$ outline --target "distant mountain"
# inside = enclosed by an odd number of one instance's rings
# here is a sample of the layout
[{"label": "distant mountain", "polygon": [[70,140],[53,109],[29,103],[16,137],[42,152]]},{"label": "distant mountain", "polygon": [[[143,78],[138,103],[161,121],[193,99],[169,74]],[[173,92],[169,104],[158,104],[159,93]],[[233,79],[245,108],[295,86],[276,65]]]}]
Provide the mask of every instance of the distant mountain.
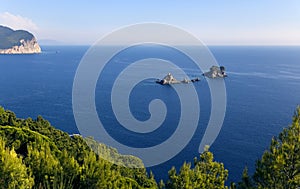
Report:
[{"label": "distant mountain", "polygon": [[32,34],[27,31],[21,30],[13,30],[10,28],[3,26],[0,25],[0,54],[23,54],[40,53],[41,49],[35,38]]},{"label": "distant mountain", "polygon": [[65,45],[63,42],[51,39],[40,39],[38,40],[39,44],[43,46],[43,45],[48,46],[48,45],[51,46],[61,45]]}]

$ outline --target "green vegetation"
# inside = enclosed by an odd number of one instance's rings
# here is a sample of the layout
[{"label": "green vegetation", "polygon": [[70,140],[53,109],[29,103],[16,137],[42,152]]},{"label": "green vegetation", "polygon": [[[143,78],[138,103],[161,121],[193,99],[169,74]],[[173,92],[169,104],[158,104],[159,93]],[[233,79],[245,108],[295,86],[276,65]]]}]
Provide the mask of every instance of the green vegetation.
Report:
[{"label": "green vegetation", "polygon": [[228,176],[228,171],[224,168],[224,164],[213,161],[213,154],[209,151],[207,146],[203,153],[200,155],[200,159],[194,158],[194,168],[191,168],[191,163],[184,163],[180,169],[178,175],[174,166],[169,172],[169,180],[167,181],[166,188],[173,189],[179,189],[177,188],[186,189],[197,189],[195,188],[202,189],[202,188],[209,189],[226,189],[225,182]]},{"label": "green vegetation", "polygon": [[26,31],[22,30],[17,30],[15,31],[7,27],[3,26],[0,25],[0,49],[6,49],[10,48],[14,46],[18,46],[21,44],[20,41],[22,39],[26,40],[24,41],[30,40],[34,37],[32,34]]},{"label": "green vegetation", "polygon": [[295,189],[300,188],[300,107],[298,107],[293,118],[292,124],[288,127],[283,129],[279,136],[272,139],[271,144],[268,150],[264,152],[261,159],[256,162],[256,169],[254,175],[251,177],[248,176],[247,169],[245,169],[242,178],[242,182],[238,184],[238,188],[249,189],[257,188],[262,189]]},{"label": "green vegetation", "polygon": [[123,155],[119,154],[117,150],[106,145],[98,142],[89,137],[87,138],[85,138],[85,142],[91,147],[93,151],[100,155],[103,159],[108,160],[108,161],[113,163],[114,164],[120,165],[124,167],[137,168],[145,167],[142,161],[142,160],[134,156],[130,155]]},{"label": "green vegetation", "polygon": [[31,188],[33,184],[33,178],[28,174],[26,166],[22,163],[22,158],[18,157],[16,153],[13,148],[10,150],[9,148],[5,147],[5,143],[0,137],[0,187],[5,188]]},{"label": "green vegetation", "polygon": [[[120,165],[113,164],[99,157],[86,143],[84,139],[80,136],[75,135],[71,137],[66,133],[52,127],[49,122],[38,116],[36,120],[30,118],[26,119],[18,119],[12,111],[5,110],[0,106],[0,188],[8,189],[13,188],[59,188],[63,189],[68,188],[158,188],[153,175],[149,176],[144,168],[130,169]],[[117,151],[102,144],[96,143],[93,139],[88,139],[89,142],[101,149],[108,155],[115,156],[120,164],[138,163],[141,164],[141,160],[135,157],[119,155]]]},{"label": "green vegetation", "polygon": [[[146,188],[187,189],[223,189],[228,188],[225,184],[228,176],[228,172],[222,163],[214,161],[213,154],[206,147],[199,159],[195,157],[193,167],[191,163],[184,163],[178,172],[174,167],[168,172],[169,178],[165,183],[162,181],[157,184],[152,173],[148,174],[144,168],[129,168],[125,166],[136,167],[140,167],[143,165],[141,160],[133,156],[123,155],[119,154],[116,149],[111,148],[103,144],[100,144],[91,138],[84,139],[78,135],[70,136],[66,133],[52,127],[49,122],[38,116],[36,120],[30,118],[26,119],[18,119],[13,112],[5,110],[0,106],[0,188],[10,189],[15,188],[29,189],[32,188],[59,188],[63,189],[68,188],[135,188],[139,189]],[[247,167],[244,169],[241,181],[235,185],[233,182],[229,188],[250,189],[258,188],[259,189],[295,189],[300,188],[300,107],[298,107],[294,116],[292,124],[281,132],[278,138],[273,138],[270,147],[256,163],[256,169],[253,176],[249,176]],[[101,154],[101,157],[94,152]]]}]

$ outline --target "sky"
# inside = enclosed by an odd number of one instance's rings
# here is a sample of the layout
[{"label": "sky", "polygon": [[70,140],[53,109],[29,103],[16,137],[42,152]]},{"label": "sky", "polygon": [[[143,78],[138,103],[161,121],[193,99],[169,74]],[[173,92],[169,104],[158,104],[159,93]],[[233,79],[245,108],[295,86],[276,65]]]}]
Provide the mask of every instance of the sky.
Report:
[{"label": "sky", "polygon": [[78,45],[88,45],[92,44],[105,35],[119,28],[137,23],[154,22],[170,24],[182,28],[195,36],[207,45],[300,45],[300,0],[247,0],[177,0],[129,0],[125,1],[117,0],[104,1],[98,0],[81,1],[63,0],[40,1],[34,0],[0,0],[0,25],[8,26],[14,29],[24,29],[33,33],[39,41],[46,40],[54,40],[63,44]]}]

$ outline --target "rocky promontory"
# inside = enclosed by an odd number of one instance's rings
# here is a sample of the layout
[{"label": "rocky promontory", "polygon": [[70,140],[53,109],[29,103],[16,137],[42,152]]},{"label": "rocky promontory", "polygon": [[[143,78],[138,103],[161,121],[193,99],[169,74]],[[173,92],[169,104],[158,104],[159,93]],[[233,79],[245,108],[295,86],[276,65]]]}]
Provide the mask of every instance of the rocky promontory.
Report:
[{"label": "rocky promontory", "polygon": [[0,26],[0,54],[28,54],[41,53],[41,49],[36,39],[32,34],[27,31],[23,30],[13,30],[10,28],[4,26]]}]

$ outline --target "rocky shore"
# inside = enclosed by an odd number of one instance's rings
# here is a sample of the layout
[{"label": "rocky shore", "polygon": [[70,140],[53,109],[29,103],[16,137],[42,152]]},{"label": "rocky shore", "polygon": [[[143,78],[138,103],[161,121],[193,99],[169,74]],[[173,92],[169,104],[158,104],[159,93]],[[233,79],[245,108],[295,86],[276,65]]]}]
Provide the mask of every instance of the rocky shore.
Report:
[{"label": "rocky shore", "polygon": [[36,39],[32,34],[27,31],[23,30],[14,30],[5,26],[0,26],[0,54],[28,54],[41,53],[41,49]]},{"label": "rocky shore", "polygon": [[41,49],[35,38],[32,38],[32,40],[26,40],[22,39],[20,40],[20,44],[19,46],[17,45],[7,49],[0,49],[0,54],[28,54],[41,53]]}]

